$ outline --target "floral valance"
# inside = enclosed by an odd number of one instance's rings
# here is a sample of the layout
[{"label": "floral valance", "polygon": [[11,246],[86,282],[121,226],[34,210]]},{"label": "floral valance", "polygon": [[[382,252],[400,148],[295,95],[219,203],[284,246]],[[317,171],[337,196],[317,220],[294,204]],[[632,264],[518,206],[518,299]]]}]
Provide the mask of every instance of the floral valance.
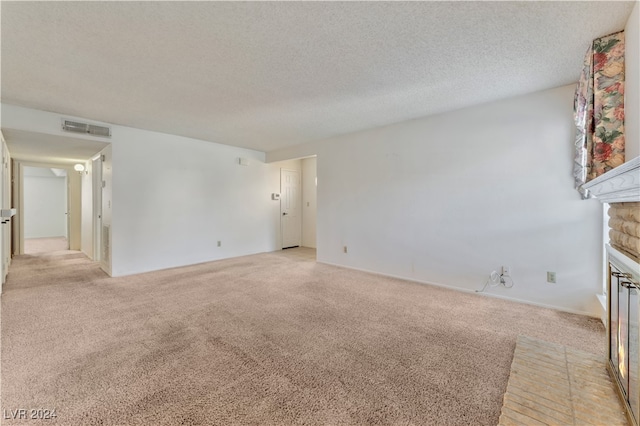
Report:
[{"label": "floral valance", "polygon": [[585,55],[584,67],[576,90],[574,104],[574,115],[576,127],[576,152],[574,168],[575,185],[585,199],[588,195],[587,191],[581,188],[583,184],[624,163],[625,138],[624,129],[624,31],[595,39]]}]

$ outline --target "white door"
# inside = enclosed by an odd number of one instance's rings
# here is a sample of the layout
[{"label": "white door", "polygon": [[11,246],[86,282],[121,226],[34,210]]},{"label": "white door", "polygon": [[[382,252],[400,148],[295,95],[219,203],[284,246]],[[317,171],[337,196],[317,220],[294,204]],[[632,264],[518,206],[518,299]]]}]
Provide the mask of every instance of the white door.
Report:
[{"label": "white door", "polygon": [[281,219],[282,241],[282,249],[287,248],[296,247],[301,245],[301,218],[301,180],[299,171],[281,169]]}]

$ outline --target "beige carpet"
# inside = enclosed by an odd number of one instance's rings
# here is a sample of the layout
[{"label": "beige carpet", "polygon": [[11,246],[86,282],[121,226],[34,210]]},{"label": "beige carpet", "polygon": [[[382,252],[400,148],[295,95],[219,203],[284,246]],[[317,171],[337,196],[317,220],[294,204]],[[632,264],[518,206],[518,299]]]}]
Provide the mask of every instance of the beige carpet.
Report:
[{"label": "beige carpet", "polygon": [[[56,419],[31,424],[98,425],[244,425],[310,424],[496,425],[499,417],[517,336],[523,334],[589,351],[602,351],[605,340],[602,324],[595,319],[318,264],[287,250],[111,280],[80,253],[16,257],[2,299],[2,409],[56,409]],[[5,420],[3,424],[26,424],[30,421]]]},{"label": "beige carpet", "polygon": [[24,254],[34,254],[52,252],[68,250],[69,245],[66,237],[50,237],[46,238],[30,238],[24,240]]}]

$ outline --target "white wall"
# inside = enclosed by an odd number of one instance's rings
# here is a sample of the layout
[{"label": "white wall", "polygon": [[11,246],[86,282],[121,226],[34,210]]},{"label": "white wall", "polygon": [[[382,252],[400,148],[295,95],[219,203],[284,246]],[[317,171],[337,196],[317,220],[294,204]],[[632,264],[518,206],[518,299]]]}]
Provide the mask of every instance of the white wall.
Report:
[{"label": "white wall", "polygon": [[302,246],[312,248],[316,248],[316,220],[317,202],[316,179],[317,162],[315,157],[302,159]]},{"label": "white wall", "polygon": [[[121,127],[113,145],[112,274],[116,276],[274,250],[277,248],[278,229],[274,229],[273,220],[279,217],[279,207],[270,200],[270,192],[279,192],[279,182],[276,188],[269,188],[269,172],[274,168],[264,164],[264,153],[176,136]],[[240,166],[237,160],[241,157],[249,159],[249,166]],[[217,241],[221,241],[221,247],[217,247]]]},{"label": "white wall", "polygon": [[[595,200],[581,200],[572,183],[573,139],[572,103],[575,84],[556,89],[349,135],[269,154],[268,159],[280,159],[284,156],[318,154],[318,261],[472,291],[481,287],[490,272],[506,265],[511,267],[515,286],[510,289],[498,288],[489,290],[495,295],[597,316],[599,311],[596,295],[600,290],[602,240],[601,235],[602,206]],[[546,284],[546,271],[557,272],[557,284]],[[341,252],[344,245],[348,245],[348,254]]]},{"label": "white wall", "polygon": [[66,176],[55,176],[50,169],[29,167],[24,167],[24,238],[63,237],[67,237],[67,199]]},{"label": "white wall", "polygon": [[625,155],[627,161],[636,157],[640,156],[640,4],[636,2],[625,28],[625,98],[625,124],[626,140]]}]

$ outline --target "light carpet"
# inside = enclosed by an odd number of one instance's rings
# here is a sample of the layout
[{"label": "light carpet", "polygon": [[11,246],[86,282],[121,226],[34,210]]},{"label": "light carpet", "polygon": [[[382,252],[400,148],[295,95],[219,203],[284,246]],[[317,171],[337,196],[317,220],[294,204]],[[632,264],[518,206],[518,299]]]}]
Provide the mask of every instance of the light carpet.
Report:
[{"label": "light carpet", "polygon": [[517,336],[522,334],[600,354],[605,341],[603,325],[596,319],[320,264],[286,250],[119,278],[110,278],[79,252],[15,257],[2,300],[2,409],[57,409],[55,420],[4,420],[4,424],[125,425],[234,425],[326,424],[497,425]]},{"label": "light carpet", "polygon": [[48,237],[44,238],[26,238],[24,241],[24,254],[35,254],[68,250],[69,246],[68,241],[66,237]]}]

